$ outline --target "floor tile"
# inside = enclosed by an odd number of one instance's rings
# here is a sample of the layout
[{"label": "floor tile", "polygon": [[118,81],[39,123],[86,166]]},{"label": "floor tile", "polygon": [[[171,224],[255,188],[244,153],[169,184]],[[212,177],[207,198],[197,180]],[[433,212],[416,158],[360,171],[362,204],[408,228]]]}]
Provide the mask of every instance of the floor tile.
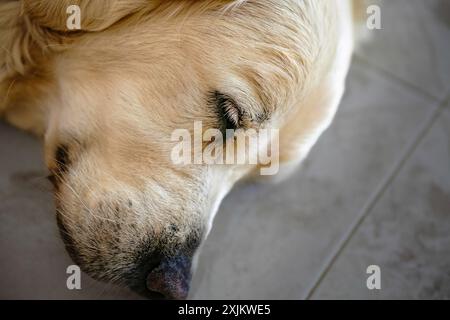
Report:
[{"label": "floor tile", "polygon": [[450,47],[450,2],[446,0],[433,0],[429,1],[415,0],[369,0],[370,3],[380,4],[381,12],[382,30],[370,31],[371,41],[364,45],[359,55],[376,66],[426,92],[439,99],[443,98],[450,89],[450,61],[449,57]]},{"label": "floor tile", "polygon": [[[322,299],[450,299],[450,127],[450,110],[446,110],[438,120],[390,187],[354,236],[322,282],[313,298]],[[366,268],[370,265],[378,265],[381,270],[381,290],[368,290],[366,284]]]}]

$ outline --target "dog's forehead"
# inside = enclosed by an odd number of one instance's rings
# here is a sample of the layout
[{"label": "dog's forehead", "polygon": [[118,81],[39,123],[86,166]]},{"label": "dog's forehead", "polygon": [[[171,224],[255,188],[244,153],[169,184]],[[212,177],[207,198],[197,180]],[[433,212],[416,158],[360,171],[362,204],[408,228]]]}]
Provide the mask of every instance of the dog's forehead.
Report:
[{"label": "dog's forehead", "polygon": [[[98,33],[86,34],[75,47],[72,55],[77,59],[68,58],[61,64],[64,74],[74,70],[80,73],[84,70],[107,74],[108,78],[115,74],[123,80],[124,76],[133,74],[134,80],[139,73],[142,79],[141,83],[145,83],[145,76],[151,80],[153,74],[159,80],[152,84],[155,92],[170,92],[173,97],[181,96],[180,87],[185,91],[194,91],[189,88],[189,80],[197,86],[216,81],[224,83],[230,79],[213,79],[212,73],[226,76],[230,73],[239,74],[233,81],[245,81],[248,86],[259,95],[273,91],[271,87],[276,86],[283,90],[287,86],[301,82],[303,75],[307,72],[311,58],[317,54],[310,48],[318,48],[312,43],[315,39],[312,26],[302,17],[307,15],[307,10],[311,10],[309,6],[301,3],[310,1],[198,1],[197,10],[188,10],[183,14],[174,14],[185,6],[189,9],[192,5],[190,1],[168,1],[164,10],[155,10],[146,17],[137,19],[130,25],[119,25]],[[199,10],[203,7],[207,7],[214,3],[213,10]],[[267,100],[271,104],[270,97],[259,96],[260,100]],[[229,9],[226,3],[240,4]],[[171,84],[161,90],[165,83]]]}]

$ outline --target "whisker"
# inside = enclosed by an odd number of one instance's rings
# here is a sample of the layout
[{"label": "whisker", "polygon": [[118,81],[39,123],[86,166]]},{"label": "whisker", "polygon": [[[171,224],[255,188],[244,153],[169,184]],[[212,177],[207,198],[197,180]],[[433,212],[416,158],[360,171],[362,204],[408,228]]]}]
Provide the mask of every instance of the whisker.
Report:
[{"label": "whisker", "polygon": [[[65,179],[60,179],[61,183],[71,191],[72,193],[78,200],[87,211],[90,215],[98,219],[111,222],[113,222],[115,221],[95,214],[92,212],[91,208],[88,207],[86,203],[82,200],[80,195],[75,191]],[[57,177],[61,177],[62,178],[61,176],[57,174]]]}]

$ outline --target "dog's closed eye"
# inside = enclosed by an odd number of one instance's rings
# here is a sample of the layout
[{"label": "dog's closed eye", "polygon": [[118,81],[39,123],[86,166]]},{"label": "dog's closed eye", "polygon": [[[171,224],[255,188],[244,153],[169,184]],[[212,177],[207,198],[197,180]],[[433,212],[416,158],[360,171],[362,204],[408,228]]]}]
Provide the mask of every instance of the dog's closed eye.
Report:
[{"label": "dog's closed eye", "polygon": [[212,100],[215,107],[218,115],[221,122],[221,128],[223,132],[227,129],[237,129],[241,127],[243,114],[240,107],[233,98],[228,95],[215,91],[212,95]]}]

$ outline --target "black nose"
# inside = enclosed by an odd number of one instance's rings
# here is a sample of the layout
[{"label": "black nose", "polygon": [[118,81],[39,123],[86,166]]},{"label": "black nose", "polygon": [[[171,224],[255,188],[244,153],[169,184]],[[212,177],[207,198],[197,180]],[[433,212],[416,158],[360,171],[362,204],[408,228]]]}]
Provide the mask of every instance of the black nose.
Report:
[{"label": "black nose", "polygon": [[135,267],[122,275],[127,281],[129,288],[146,298],[153,299],[160,299],[179,300],[186,299],[189,291],[191,277],[192,255],[180,253],[169,256],[162,253],[156,250],[153,250],[146,254],[140,254],[138,259],[135,263]]},{"label": "black nose", "polygon": [[171,256],[171,257],[153,252],[146,255],[142,255],[136,267],[127,277],[129,280],[128,284],[131,289],[147,298],[154,299],[162,299],[179,300],[186,299],[189,291],[191,276],[191,256],[182,253]]},{"label": "black nose", "polygon": [[186,299],[188,294],[191,277],[191,258],[183,254],[179,254],[171,257],[164,257],[160,259],[158,264],[150,270],[145,279],[146,283],[145,284],[147,291],[145,295],[151,298],[178,300]]}]

